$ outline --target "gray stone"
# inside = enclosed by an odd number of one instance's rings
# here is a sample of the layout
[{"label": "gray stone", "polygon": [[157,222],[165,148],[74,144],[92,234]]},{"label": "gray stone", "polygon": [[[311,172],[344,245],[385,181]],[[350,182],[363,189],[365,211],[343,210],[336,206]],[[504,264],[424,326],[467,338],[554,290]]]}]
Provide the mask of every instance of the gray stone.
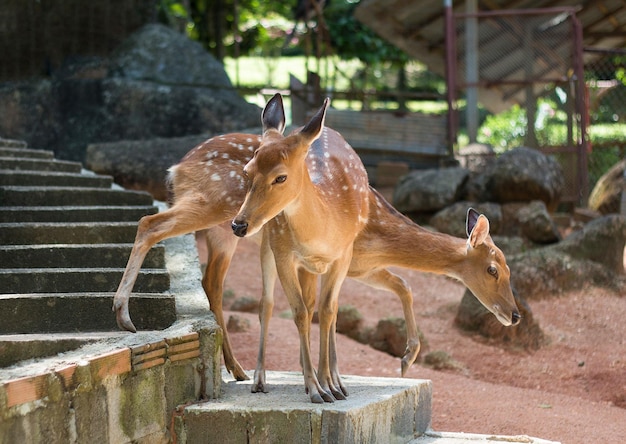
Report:
[{"label": "gray stone", "polygon": [[559,295],[572,290],[583,288],[588,285],[595,285],[620,290],[626,285],[623,261],[624,248],[626,241],[626,216],[610,215],[592,221],[557,244],[531,250],[508,258],[508,263],[511,269],[511,283],[527,300]]},{"label": "gray stone", "polygon": [[[402,317],[390,317],[392,318],[381,319],[378,323],[376,327],[371,333],[369,339],[369,345],[375,349],[385,352],[396,357],[403,357],[406,350],[407,342],[406,320]],[[428,342],[418,327],[418,335],[421,345],[421,351],[427,350]]]},{"label": "gray stone", "polygon": [[179,137],[188,135],[225,133],[259,125],[260,109],[255,105],[247,103],[232,86],[222,65],[197,43],[164,26],[152,24],[140,29],[121,45],[111,60],[101,59],[96,75],[83,75],[80,64],[94,65],[93,59],[73,61],[72,65],[58,70],[52,80],[39,80],[0,84],[0,134],[6,137],[24,139],[30,146],[52,148],[59,158],[83,161],[86,147],[89,143],[144,139]]},{"label": "gray stone", "polygon": [[228,320],[226,328],[228,332],[234,332],[232,333],[240,332],[244,332],[249,331],[251,327],[251,323],[248,319],[241,316],[231,315]]},{"label": "gray stone", "polygon": [[429,224],[439,231],[454,236],[463,238],[467,237],[466,228],[466,218],[468,209],[471,207],[488,218],[490,227],[490,232],[492,235],[500,232],[500,228],[502,224],[502,212],[499,204],[486,202],[484,203],[478,203],[465,201],[461,201],[453,204],[439,211],[430,219]]},{"label": "gray stone", "polygon": [[168,168],[177,163],[194,147],[207,139],[208,135],[189,136],[172,138],[154,138],[146,140],[125,140],[113,142],[88,144],[85,161],[87,168],[97,173],[111,175],[116,183],[127,189],[143,190],[149,192],[155,200],[168,201],[168,191],[166,181]]},{"label": "gray stone", "polygon": [[535,200],[542,200],[546,205],[549,211],[555,211],[564,188],[564,178],[561,166],[555,159],[542,153],[535,149],[524,147],[517,147],[500,155],[496,160],[488,178],[487,185],[494,201],[501,203],[512,202],[529,202]]},{"label": "gray stone", "polygon": [[541,244],[549,244],[557,242],[562,239],[557,226],[549,214],[543,201],[534,201],[518,211],[518,218],[522,235],[533,242]]},{"label": "gray stone", "polygon": [[259,309],[259,299],[251,297],[244,296],[236,299],[232,303],[230,308],[232,311],[236,311],[252,313],[258,313]]},{"label": "gray stone", "polygon": [[363,323],[363,317],[356,307],[348,305],[343,306],[339,306],[337,315],[336,330],[338,333],[345,334],[350,337],[355,338],[360,336],[359,332]]},{"label": "gray stone", "polygon": [[463,186],[468,177],[469,172],[461,167],[436,169],[416,170],[401,178],[394,190],[393,197],[393,204],[400,212],[435,212],[455,202],[460,198]]},{"label": "gray stone", "polygon": [[565,253],[577,259],[590,260],[602,265],[614,273],[624,274],[624,250],[626,242],[626,216],[618,215],[608,215],[593,220],[588,223],[580,230],[574,232],[561,242],[554,246],[555,250]]}]

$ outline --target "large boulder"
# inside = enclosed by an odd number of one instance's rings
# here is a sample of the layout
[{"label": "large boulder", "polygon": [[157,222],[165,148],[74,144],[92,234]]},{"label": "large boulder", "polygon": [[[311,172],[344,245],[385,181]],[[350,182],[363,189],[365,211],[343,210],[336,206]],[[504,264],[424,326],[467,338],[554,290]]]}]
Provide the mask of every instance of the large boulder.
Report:
[{"label": "large boulder", "polygon": [[463,186],[469,175],[468,170],[458,167],[452,168],[430,169],[413,171],[400,179],[394,190],[393,197],[393,204],[399,211],[407,213],[434,213],[455,202],[461,197]]},{"label": "large boulder", "polygon": [[602,286],[622,291],[626,283],[626,277],[624,269],[624,248],[626,244],[626,216],[610,215],[593,220],[558,243],[508,257],[508,264],[511,270],[511,283],[526,300],[556,296],[591,285]]},{"label": "large boulder", "polygon": [[535,200],[540,200],[544,202],[549,211],[555,211],[558,205],[564,188],[564,178],[562,169],[557,161],[535,149],[524,147],[517,147],[500,155],[496,160],[493,167],[488,174],[487,188],[493,200],[500,203],[515,202],[529,202]]},{"label": "large boulder", "polygon": [[622,194],[626,188],[626,178],[625,174],[626,166],[626,158],[611,167],[598,181],[591,192],[588,201],[589,208],[602,214],[619,213],[622,199]]},{"label": "large boulder", "polygon": [[221,64],[197,43],[163,25],[151,24],[142,28],[123,42],[110,58],[78,58],[67,60],[65,65],[54,73],[51,80],[40,80],[0,85],[0,132],[3,136],[26,140],[30,146],[53,149],[58,158],[83,161],[86,148],[89,143],[176,137],[199,134],[225,133],[259,125],[260,108],[246,102],[233,88]]},{"label": "large boulder", "polygon": [[195,146],[207,139],[209,135],[198,135],[176,138],[158,138],[146,140],[125,140],[117,142],[98,143],[88,144],[85,160],[86,167],[97,173],[113,176],[115,182],[125,188],[147,191],[157,200],[168,201],[168,190],[166,186],[167,169],[180,161],[185,154]]},{"label": "large boulder", "polygon": [[540,244],[550,244],[558,242],[562,238],[556,224],[549,214],[543,201],[533,201],[519,210],[518,214],[518,218],[521,234],[532,242]]}]

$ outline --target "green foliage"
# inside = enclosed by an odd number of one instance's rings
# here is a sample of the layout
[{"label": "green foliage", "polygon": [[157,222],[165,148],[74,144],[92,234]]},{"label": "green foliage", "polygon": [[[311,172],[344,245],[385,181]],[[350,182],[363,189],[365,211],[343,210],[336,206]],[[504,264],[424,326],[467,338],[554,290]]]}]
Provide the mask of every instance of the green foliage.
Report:
[{"label": "green foliage", "polygon": [[354,11],[358,5],[358,1],[334,0],[325,8],[324,16],[334,51],[343,58],[349,59],[356,58],[367,64],[376,64],[387,62],[400,66],[404,65],[409,59],[405,53],[376,35],[373,31],[354,18]]},{"label": "green foliage", "polygon": [[515,105],[507,110],[498,114],[487,115],[484,123],[479,130],[477,136],[477,141],[481,143],[492,145],[496,152],[501,152],[511,147],[523,145],[524,138],[526,134],[526,116],[525,111],[521,109],[519,105]]}]

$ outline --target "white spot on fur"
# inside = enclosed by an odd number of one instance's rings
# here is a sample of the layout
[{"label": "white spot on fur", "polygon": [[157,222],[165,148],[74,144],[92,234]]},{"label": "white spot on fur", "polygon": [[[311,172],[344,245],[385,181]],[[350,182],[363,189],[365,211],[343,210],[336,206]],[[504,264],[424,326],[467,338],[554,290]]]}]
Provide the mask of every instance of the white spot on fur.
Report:
[{"label": "white spot on fur", "polygon": [[214,181],[220,181],[222,180],[221,176],[217,173],[215,173],[211,176],[211,180]]}]

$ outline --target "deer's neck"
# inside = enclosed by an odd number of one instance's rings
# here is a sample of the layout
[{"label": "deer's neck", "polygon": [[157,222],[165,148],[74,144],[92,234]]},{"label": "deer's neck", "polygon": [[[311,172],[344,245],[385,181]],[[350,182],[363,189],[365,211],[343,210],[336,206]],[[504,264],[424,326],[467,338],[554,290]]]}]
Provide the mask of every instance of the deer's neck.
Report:
[{"label": "deer's neck", "polygon": [[367,265],[373,268],[395,266],[446,275],[460,279],[462,265],[467,253],[466,240],[441,233],[430,231],[416,224],[384,202],[384,206],[378,205],[376,209],[371,209],[367,227],[358,237],[355,246],[355,257],[363,258],[365,262],[361,262],[361,266]]}]

